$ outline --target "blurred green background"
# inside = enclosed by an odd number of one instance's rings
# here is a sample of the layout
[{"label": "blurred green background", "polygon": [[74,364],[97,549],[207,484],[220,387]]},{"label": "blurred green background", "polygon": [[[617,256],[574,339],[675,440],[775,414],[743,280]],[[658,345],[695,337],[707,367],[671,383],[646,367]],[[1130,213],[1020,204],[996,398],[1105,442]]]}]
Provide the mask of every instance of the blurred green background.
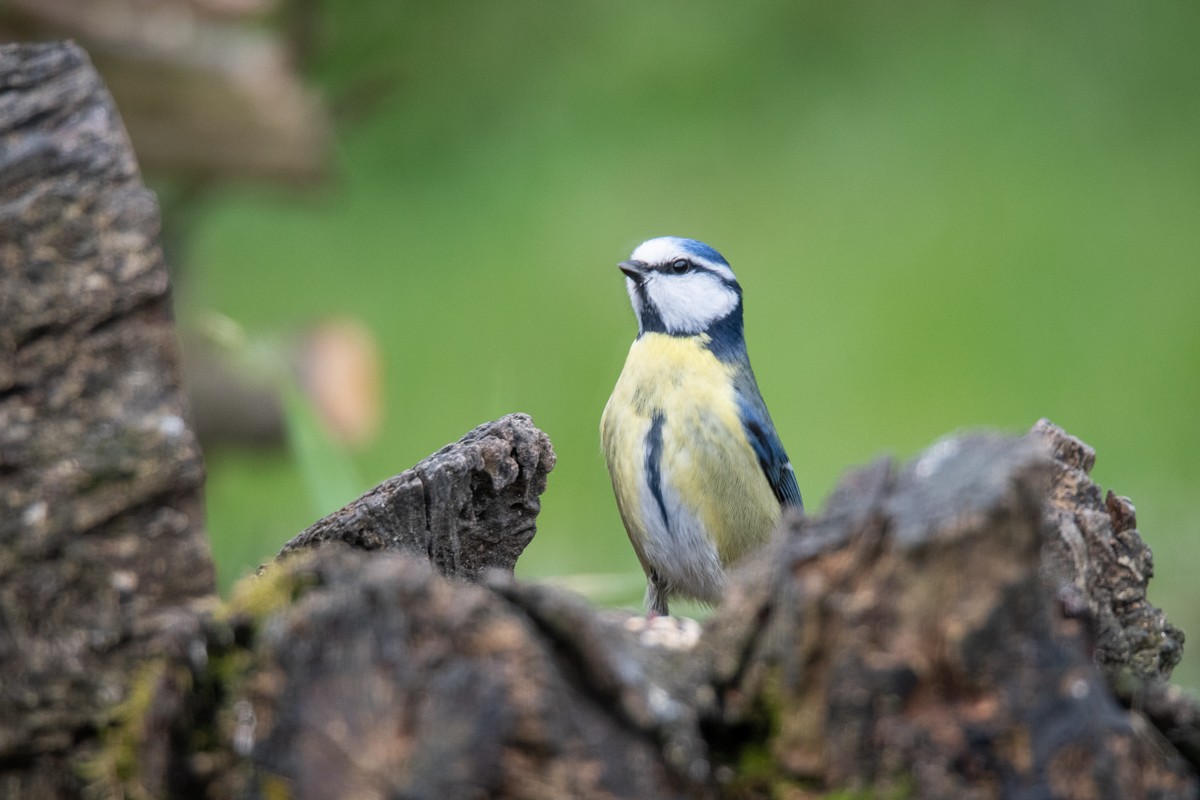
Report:
[{"label": "blurred green background", "polygon": [[[1200,504],[1200,258],[1200,3],[1188,2],[987,4],[606,2],[406,3],[318,2],[310,79],[334,97],[365,78],[393,88],[380,106],[338,131],[335,183],[318,192],[228,188],[208,195],[193,222],[179,309],[185,322],[213,309],[266,334],[331,314],[356,315],[379,337],[386,363],[386,421],[380,439],[354,458],[358,485],[338,502],[317,501],[291,455],[210,451],[209,522],[223,587],[248,572],[314,519],[486,420],[524,410],[551,436],[559,458],[544,499],[538,534],[518,567],[525,578],[570,577],[600,602],[640,605],[641,575],[617,515],[598,444],[598,419],[636,329],[616,263],[644,238],[670,233],[707,240],[729,258],[745,289],[748,345],[761,386],[813,513],[844,471],[884,453],[907,458],[947,432],[983,426],[1021,433],[1044,415],[1097,448],[1096,480],[1137,503],[1140,529],[1158,558],[1152,596],[1176,624],[1200,636]],[[1176,677],[1200,688],[1200,656],[1193,647]]]}]

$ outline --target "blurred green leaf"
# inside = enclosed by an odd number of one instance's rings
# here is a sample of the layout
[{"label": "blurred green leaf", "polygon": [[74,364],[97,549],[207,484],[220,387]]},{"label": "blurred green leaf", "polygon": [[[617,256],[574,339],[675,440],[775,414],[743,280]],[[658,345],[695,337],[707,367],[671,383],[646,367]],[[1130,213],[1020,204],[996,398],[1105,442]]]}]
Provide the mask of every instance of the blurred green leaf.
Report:
[{"label": "blurred green leaf", "polygon": [[283,395],[289,442],[310,498],[309,510],[315,520],[345,505],[361,493],[362,485],[355,466],[344,450],[330,438],[309,401],[293,382],[289,381],[284,384]]}]

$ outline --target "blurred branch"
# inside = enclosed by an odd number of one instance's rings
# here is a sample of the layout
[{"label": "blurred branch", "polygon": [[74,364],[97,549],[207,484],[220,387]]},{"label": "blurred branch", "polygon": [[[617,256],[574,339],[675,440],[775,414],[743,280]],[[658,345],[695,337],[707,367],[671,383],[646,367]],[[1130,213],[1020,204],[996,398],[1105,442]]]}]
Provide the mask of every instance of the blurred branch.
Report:
[{"label": "blurred branch", "polygon": [[[183,335],[183,355],[194,425],[205,449],[221,442],[244,446],[281,446],[289,435],[301,458],[314,435],[327,444],[318,460],[327,461],[335,449],[360,447],[375,439],[382,421],[382,357],[372,333],[354,318],[332,318],[315,323],[278,339],[250,338],[237,322],[213,312],[203,316],[198,330]],[[341,492],[338,499],[344,499],[351,492]],[[298,427],[313,429],[302,433]]]},{"label": "blurred branch", "polygon": [[0,39],[76,38],[88,51],[115,98],[144,170],[182,177],[308,183],[324,177],[329,154],[330,124],[322,99],[304,85],[292,63],[281,34],[250,24],[278,5],[277,0],[11,0],[0,13]]}]

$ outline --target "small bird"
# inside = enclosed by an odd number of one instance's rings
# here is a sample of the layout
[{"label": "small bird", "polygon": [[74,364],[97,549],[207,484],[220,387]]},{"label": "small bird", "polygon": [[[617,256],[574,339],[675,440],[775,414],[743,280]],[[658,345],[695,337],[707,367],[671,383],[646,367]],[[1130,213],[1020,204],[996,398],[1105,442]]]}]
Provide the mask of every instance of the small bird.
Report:
[{"label": "small bird", "polygon": [[764,542],[780,518],[782,506],[803,507],[793,468],[776,432],[752,372],[743,335],[742,291],[727,261],[709,245],[687,238],[661,237],[642,242],[620,265],[638,324],[638,333],[601,420],[601,440],[620,514],[648,580],[646,599],[650,617],[669,614],[668,600],[677,594],[715,605],[723,592],[726,568]]}]

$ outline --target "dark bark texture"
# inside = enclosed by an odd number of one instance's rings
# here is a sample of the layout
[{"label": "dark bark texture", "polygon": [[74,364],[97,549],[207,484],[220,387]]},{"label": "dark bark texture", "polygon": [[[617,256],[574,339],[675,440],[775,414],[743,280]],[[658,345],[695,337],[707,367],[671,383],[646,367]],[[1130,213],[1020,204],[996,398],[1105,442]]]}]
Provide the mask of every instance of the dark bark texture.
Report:
[{"label": "dark bark texture", "polygon": [[548,437],[534,426],[526,414],[513,414],[478,427],[455,444],[441,449],[410,469],[382,483],[347,506],[315,523],[286,544],[279,556],[335,540],[365,550],[392,550],[428,558],[443,575],[477,579],[485,568],[498,568],[511,572],[518,558],[535,534],[541,496],[556,459]]},{"label": "dark bark texture", "polygon": [[[1058,551],[1062,514],[1087,515],[1099,491],[1078,493],[1079,506],[1062,502],[1082,480],[1046,448],[1081,444],[1043,422],[1025,439],[975,436],[942,440],[901,470],[884,461],[844,479],[819,520],[793,520],[790,531],[759,558],[756,579],[741,579],[705,631],[723,725],[764,725],[777,733],[766,741],[771,767],[758,787],[843,787],[876,796],[956,798],[1027,797],[1195,797],[1195,765],[1168,744],[1142,711],[1122,707],[1109,687],[1098,652],[1126,664],[1149,646],[1123,628],[1098,627],[1088,608],[1107,606],[1105,588],[1127,581],[1128,566],[1113,560],[1082,570],[1090,576],[1077,585],[1074,574],[1041,567],[1043,551]],[[1139,606],[1135,626],[1154,616],[1165,640],[1153,645],[1177,654],[1180,637],[1140,595],[1126,598]],[[1099,593],[1064,615],[1059,597],[1078,586]],[[1160,686],[1167,668],[1143,676],[1144,685]],[[1195,707],[1178,695],[1179,709]]]},{"label": "dark bark texture", "polygon": [[[143,694],[154,699],[136,716],[163,725],[158,733],[127,727],[124,734],[157,770],[139,772],[144,786],[186,788],[218,797],[268,796],[279,789],[300,797],[654,797],[1195,798],[1197,705],[1164,682],[1167,666],[1135,679],[1136,692],[1114,690],[1098,652],[1124,653],[1122,664],[1146,649],[1142,638],[1103,631],[1086,604],[1067,604],[1075,579],[1052,569],[1045,553],[1057,546],[1063,466],[1050,448],[1079,442],[1042,423],[1027,437],[972,436],[943,440],[903,468],[884,460],[844,478],[821,518],[792,517],[766,549],[734,574],[729,593],[695,643],[631,625],[627,614],[597,611],[567,592],[521,583],[497,569],[473,584],[440,575],[425,559],[338,543],[297,553],[273,565],[220,615],[181,635],[171,651],[192,656],[166,660]],[[1138,630],[1152,617],[1177,653],[1178,636],[1150,606],[1140,606]],[[1123,577],[1099,571],[1083,588],[1116,585]]]},{"label": "dark bark texture", "polygon": [[789,516],[766,547],[733,573],[726,598],[694,638],[683,625],[594,608],[566,591],[516,581],[510,569],[531,537],[554,451],[524,414],[489,422],[299,535],[276,561],[219,605],[212,598],[212,567],[200,526],[201,462],[182,407],[154,200],[143,187],[111,103],[82,53],[71,45],[0,47],[0,666],[0,797],[409,798],[909,797],[948,798],[1196,798],[1200,751],[1200,706],[1166,682],[1181,653],[1182,636],[1145,597],[1152,564],[1129,502],[1094,486],[1091,449],[1043,420],[1027,436],[971,435],[941,440],[906,466],[883,460],[844,477],[820,517]]},{"label": "dark bark texture", "polygon": [[185,419],[165,269],[157,240],[159,219],[155,199],[144,187],[112,101],[82,51],[71,45],[0,46],[0,611],[0,796],[69,797],[78,780],[78,743],[106,724],[111,708],[125,699],[132,670],[156,650],[159,637],[196,600],[212,597],[215,577],[202,527],[202,461]]},{"label": "dark bark texture", "polygon": [[[317,586],[272,619],[255,641],[254,662],[243,680],[247,724],[243,731],[253,765],[233,793],[254,796],[281,781],[310,797],[686,797],[695,786],[671,764],[660,739],[656,702],[693,724],[673,724],[694,747],[699,740],[693,711],[644,680],[648,658],[614,617],[602,618],[578,599],[524,587],[496,572],[488,588],[444,580],[427,563],[396,556],[338,549],[288,565],[288,580]],[[331,647],[333,631],[345,632]]]},{"label": "dark bark texture", "polygon": [[1148,681],[1166,680],[1182,656],[1183,633],[1166,621],[1164,613],[1147,602],[1146,589],[1153,572],[1152,554],[1137,532],[1134,506],[1128,499],[1102,490],[1088,476],[1096,458],[1092,448],[1043,419],[1034,426],[1033,435],[1047,443],[1054,456],[1051,465],[1053,479],[1046,506],[1046,517],[1055,535],[1048,537],[1043,552],[1044,569],[1057,587],[1066,616],[1084,619],[1095,628],[1097,648],[1094,656],[1113,685],[1140,686]]}]

